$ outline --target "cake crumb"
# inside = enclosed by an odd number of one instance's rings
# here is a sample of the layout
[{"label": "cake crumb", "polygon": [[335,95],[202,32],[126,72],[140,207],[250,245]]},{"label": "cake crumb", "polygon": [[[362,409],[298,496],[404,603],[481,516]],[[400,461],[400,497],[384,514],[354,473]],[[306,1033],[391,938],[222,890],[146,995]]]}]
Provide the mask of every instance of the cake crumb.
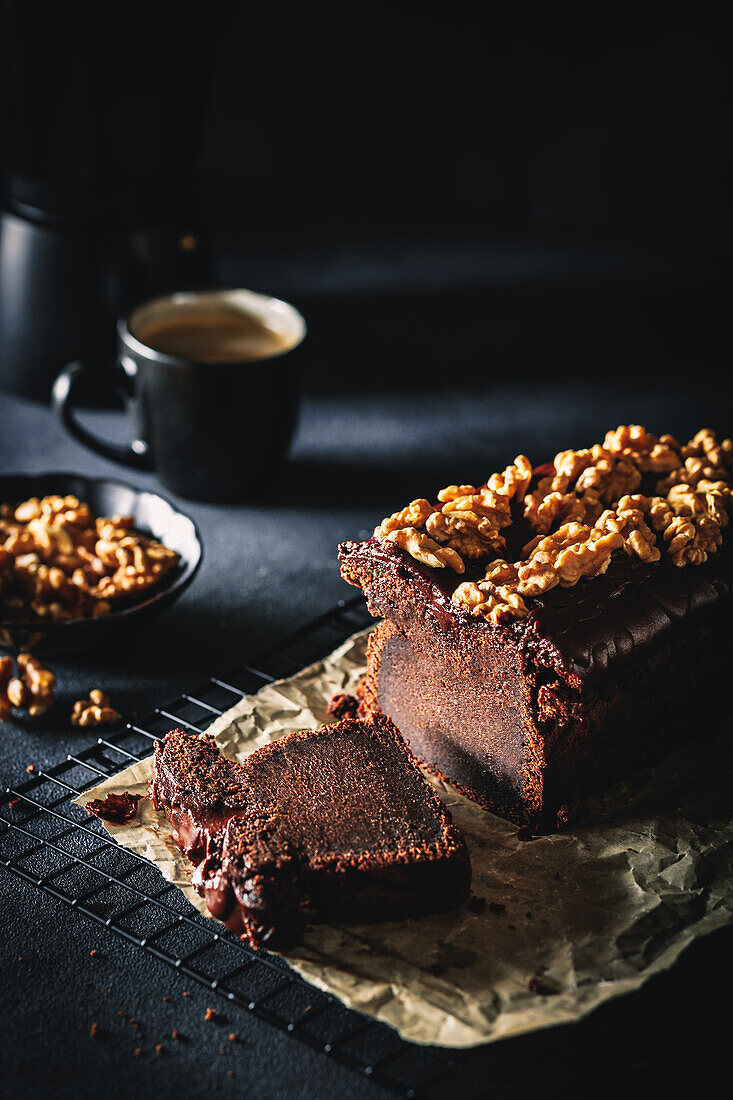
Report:
[{"label": "cake crumb", "polygon": [[139,1048],[135,1048],[134,1053],[136,1057],[140,1057],[142,1055],[143,1051],[141,1047],[137,1047]]},{"label": "cake crumb", "polygon": [[26,768],[26,773],[31,773],[35,772],[35,765],[33,764],[29,764]]},{"label": "cake crumb", "polygon": [[207,1008],[205,1014],[205,1021],[211,1021],[216,1019],[216,1013],[215,1009],[211,1008]]},{"label": "cake crumb", "polygon": [[334,694],[329,702],[327,709],[327,713],[339,720],[349,717],[356,717],[358,709],[359,703],[356,697],[347,693],[340,692]]},{"label": "cake crumb", "polygon": [[97,953],[97,949],[91,949],[90,952],[90,956],[94,957]]},{"label": "cake crumb", "polygon": [[235,1042],[237,1038],[236,1034],[231,1032],[228,1036],[228,1038],[231,1042]]},{"label": "cake crumb", "polygon": [[164,1047],[162,1043],[157,1043],[155,1047],[156,1052],[159,1056],[163,1053],[164,1049]]},{"label": "cake crumb", "polygon": [[92,1037],[97,1037],[99,1033],[99,1027],[97,1023],[93,1022],[90,1029],[90,1033]]},{"label": "cake crumb", "polygon": [[172,1037],[174,1040],[178,1040],[180,1038],[180,1034],[178,1030],[174,1029],[172,1032]]},{"label": "cake crumb", "polygon": [[15,809],[20,803],[20,798],[16,797],[17,798],[12,798],[8,800],[8,805],[10,809]]}]

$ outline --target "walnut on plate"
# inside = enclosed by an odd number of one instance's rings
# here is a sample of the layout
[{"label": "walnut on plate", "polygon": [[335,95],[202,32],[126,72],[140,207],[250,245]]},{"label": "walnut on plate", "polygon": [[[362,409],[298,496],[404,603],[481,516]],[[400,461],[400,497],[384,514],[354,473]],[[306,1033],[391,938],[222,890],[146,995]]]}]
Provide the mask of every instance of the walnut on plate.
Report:
[{"label": "walnut on plate", "polygon": [[3,612],[16,621],[26,618],[54,621],[97,617],[110,613],[114,602],[146,590],[159,582],[164,575],[178,563],[179,555],[156,540],[135,531],[133,516],[92,517],[89,507],[72,495],[32,498],[16,506],[4,505],[0,513],[0,598]]}]

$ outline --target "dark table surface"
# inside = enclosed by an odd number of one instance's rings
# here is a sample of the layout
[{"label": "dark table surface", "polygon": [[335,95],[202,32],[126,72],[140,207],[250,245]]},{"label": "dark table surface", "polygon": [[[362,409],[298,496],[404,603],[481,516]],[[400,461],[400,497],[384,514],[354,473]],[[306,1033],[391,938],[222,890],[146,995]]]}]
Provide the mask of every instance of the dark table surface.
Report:
[{"label": "dark table surface", "polygon": [[[562,447],[587,445],[620,423],[639,423],[686,438],[702,425],[731,430],[718,337],[695,347],[701,328],[686,317],[684,341],[669,333],[683,309],[677,297],[646,311],[637,302],[625,312],[628,336],[619,334],[615,310],[605,305],[595,328],[584,308],[557,313],[545,307],[535,320],[525,311],[503,314],[503,335],[482,364],[462,372],[450,352],[482,337],[479,319],[467,331],[465,315],[391,306],[385,311],[400,343],[366,337],[366,348],[374,357],[371,373],[364,348],[354,350],[359,371],[316,371],[305,397],[300,427],[288,461],[255,500],[237,507],[178,502],[198,522],[205,545],[205,561],[193,585],[176,605],[130,642],[52,662],[58,677],[58,705],[38,722],[7,722],[0,727],[0,781],[4,787],[25,777],[26,765],[49,766],[93,742],[93,735],[67,725],[70,702],[99,685],[130,720],[271,643],[351,593],[339,577],[335,546],[343,538],[364,536],[385,513],[448,482],[474,481],[505,465],[520,449],[539,462]],[[384,1095],[381,1089],[247,1014],[234,1012],[220,1028],[202,1023],[209,996],[148,955],[87,922],[86,918],[2,871],[0,973],[3,1040],[0,1044],[0,1095],[332,1097]],[[725,929],[690,949],[670,973],[654,980],[649,989],[615,1002],[593,1014],[593,1030],[582,1024],[499,1044],[475,1069],[481,1095],[520,1096],[539,1089],[550,1096],[639,1087],[646,1078],[674,1093],[683,1082],[709,1088],[726,1060],[724,1037],[728,1014],[720,1012],[723,972],[731,957],[731,937]],[[142,486],[156,485],[155,477],[125,472],[68,439],[47,408],[0,393],[0,469],[3,473],[60,470],[115,476]],[[165,1041],[162,1057],[134,1058],[135,1040],[117,1014],[121,1007],[142,1022],[147,1050]],[[322,312],[322,317],[345,330],[349,308],[378,324],[379,303]],[[549,317],[554,331],[585,334],[542,356]],[[219,1054],[230,1029],[242,1037],[231,1052]],[[186,1042],[165,1042],[175,1027]],[[393,371],[385,349],[400,351]],[[103,1030],[100,1039],[89,1036],[93,1021]],[[105,425],[109,414],[92,414]],[[328,334],[319,346],[329,352]]]}]

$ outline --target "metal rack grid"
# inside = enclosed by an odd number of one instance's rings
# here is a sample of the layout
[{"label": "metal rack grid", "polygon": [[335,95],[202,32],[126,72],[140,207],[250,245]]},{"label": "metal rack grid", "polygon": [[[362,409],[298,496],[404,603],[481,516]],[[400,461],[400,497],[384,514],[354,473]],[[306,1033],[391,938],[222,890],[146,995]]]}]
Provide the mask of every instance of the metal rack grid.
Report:
[{"label": "metal rack grid", "polygon": [[[521,1093],[541,1080],[546,1091],[548,1068],[568,1060],[562,1053],[570,1048],[579,1081],[588,1067],[622,1089],[635,1071],[632,1055],[621,1056],[617,1044],[634,1012],[626,998],[622,1017],[608,1009],[563,1031],[536,1033],[521,1040],[462,1051],[406,1043],[392,1029],[354,1011],[305,982],[278,956],[253,952],[219,924],[200,915],[148,860],[118,845],[95,818],[91,818],[73,801],[82,791],[150,754],[153,740],[175,725],[200,733],[239,698],[318,659],[371,620],[360,596],[340,604],[252,661],[220,677],[214,676],[197,691],[183,694],[171,705],[157,708],[143,725],[128,724],[48,770],[39,770],[0,796],[0,866],[161,960],[214,993],[396,1095],[411,1098],[444,1097],[447,1085],[465,1097]],[[647,1032],[650,1018],[665,1029],[684,1012],[687,1040],[695,1011],[701,1036],[707,1034],[708,1018],[699,1014],[701,996],[710,997],[712,975],[720,975],[720,952],[701,950],[711,963],[701,977],[699,964],[675,967],[675,988],[671,991],[657,978],[656,994],[647,989],[631,999],[643,1016]]]},{"label": "metal rack grid", "polygon": [[98,822],[73,802],[81,792],[151,753],[152,741],[174,725],[199,733],[243,696],[322,657],[371,620],[360,596],[339,605],[248,663],[220,677],[214,676],[196,692],[182,694],[173,704],[157,708],[143,725],[132,724],[97,739],[96,743],[47,770],[39,770],[0,796],[0,865],[226,999],[402,1097],[431,1096],[434,1083],[455,1069],[450,1052],[405,1043],[389,1028],[342,1006],[337,1000],[306,983],[277,956],[251,950],[217,923],[200,915],[148,860],[118,845]]}]

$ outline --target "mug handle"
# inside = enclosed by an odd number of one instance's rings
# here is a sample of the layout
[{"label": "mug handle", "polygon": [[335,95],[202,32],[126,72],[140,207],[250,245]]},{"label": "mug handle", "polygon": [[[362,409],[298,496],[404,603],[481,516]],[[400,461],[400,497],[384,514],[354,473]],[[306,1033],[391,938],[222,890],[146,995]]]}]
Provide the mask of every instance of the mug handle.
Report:
[{"label": "mug handle", "polygon": [[[88,369],[88,363],[75,362],[68,365],[57,377],[52,387],[52,405],[61,422],[74,438],[102,456],[137,469],[151,471],[153,467],[148,445],[143,440],[137,439],[126,445],[120,445],[109,443],[90,432],[77,420],[74,410],[75,391]],[[103,376],[102,380],[107,382],[126,402],[131,395],[131,386],[135,371],[133,362],[129,360],[131,373],[125,369],[126,364],[119,362],[115,365],[114,374]]]}]

